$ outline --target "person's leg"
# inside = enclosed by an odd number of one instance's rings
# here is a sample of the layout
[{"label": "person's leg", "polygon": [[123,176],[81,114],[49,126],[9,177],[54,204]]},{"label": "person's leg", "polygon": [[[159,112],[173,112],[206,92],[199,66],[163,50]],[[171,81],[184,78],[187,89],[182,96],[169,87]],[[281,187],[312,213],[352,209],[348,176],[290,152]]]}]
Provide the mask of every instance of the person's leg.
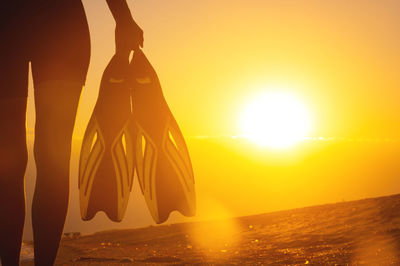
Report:
[{"label": "person's leg", "polygon": [[81,1],[58,1],[56,5],[51,5],[51,9],[42,8],[44,16],[37,17],[38,32],[33,41],[35,49],[32,58],[32,72],[35,90],[36,122],[34,152],[37,171],[37,178],[32,208],[32,219],[34,238],[35,264],[40,265],[52,265],[55,260],[67,212],[69,196],[69,176],[71,141],[75,118],[82,86],[85,82],[90,56],[90,37],[84,9]]},{"label": "person's leg", "polygon": [[[21,245],[25,214],[24,178],[27,161],[26,132],[26,112],[28,89],[28,76],[29,62],[24,52],[24,47],[21,41],[17,23],[13,20],[7,21],[7,28],[0,30],[0,35],[7,37],[0,42],[0,257],[2,266],[11,265],[19,265],[19,256]],[[0,17],[5,16],[1,11]]]},{"label": "person's leg", "polygon": [[27,154],[25,128],[26,106],[27,98],[0,98],[0,123],[1,127],[0,132],[0,256],[2,265],[19,265],[19,257],[24,223],[25,211],[24,177],[27,161]]},{"label": "person's leg", "polygon": [[34,152],[37,171],[37,177],[32,209],[32,219],[34,238],[35,264],[40,265],[52,265],[55,260],[65,221],[68,206],[69,194],[69,175],[71,144],[72,136],[78,104],[82,87],[82,83],[63,81],[46,81],[35,86],[35,96],[36,118]]}]

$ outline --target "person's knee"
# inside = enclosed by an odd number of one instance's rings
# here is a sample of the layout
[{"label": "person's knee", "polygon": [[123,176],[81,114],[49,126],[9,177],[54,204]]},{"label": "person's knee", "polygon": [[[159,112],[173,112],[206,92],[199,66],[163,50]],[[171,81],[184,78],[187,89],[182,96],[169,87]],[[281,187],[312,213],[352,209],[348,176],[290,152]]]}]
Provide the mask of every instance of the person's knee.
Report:
[{"label": "person's knee", "polygon": [[60,133],[54,132],[51,134],[42,132],[35,135],[34,152],[34,156],[37,172],[36,186],[39,191],[43,191],[49,197],[60,202],[68,196],[70,158],[71,142],[68,137],[64,136]]},{"label": "person's knee", "polygon": [[0,186],[23,181],[23,179],[27,163],[27,155],[25,122],[26,110],[26,98],[0,98],[0,124],[2,124],[0,131]]},{"label": "person's knee", "polygon": [[52,168],[64,168],[69,165],[69,161],[71,150],[71,141],[68,137],[62,136],[55,136],[41,137],[40,135],[36,137],[34,145],[34,153],[36,165],[38,167],[45,165],[49,170]]}]

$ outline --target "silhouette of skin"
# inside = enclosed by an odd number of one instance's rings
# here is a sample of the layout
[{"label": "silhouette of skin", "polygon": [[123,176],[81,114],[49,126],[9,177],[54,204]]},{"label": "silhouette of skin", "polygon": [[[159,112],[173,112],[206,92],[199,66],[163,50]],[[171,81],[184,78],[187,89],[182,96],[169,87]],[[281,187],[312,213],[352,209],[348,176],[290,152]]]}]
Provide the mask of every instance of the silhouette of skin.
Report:
[{"label": "silhouette of skin", "polygon": [[[32,220],[34,235],[35,265],[53,265],[56,257],[68,207],[69,189],[69,169],[72,134],[81,91],[85,81],[90,55],[90,41],[86,18],[81,0],[39,1],[9,0],[4,2],[0,11],[0,33],[2,37],[0,44],[0,221],[0,256],[2,265],[19,265],[19,258],[25,214],[24,176],[27,162],[26,131],[26,115],[28,70],[31,63],[33,77],[36,114],[34,153],[37,171],[37,178],[32,208]],[[115,36],[117,53],[126,54],[139,46],[143,46],[143,32],[133,19],[125,0],[106,0],[116,22]]]}]

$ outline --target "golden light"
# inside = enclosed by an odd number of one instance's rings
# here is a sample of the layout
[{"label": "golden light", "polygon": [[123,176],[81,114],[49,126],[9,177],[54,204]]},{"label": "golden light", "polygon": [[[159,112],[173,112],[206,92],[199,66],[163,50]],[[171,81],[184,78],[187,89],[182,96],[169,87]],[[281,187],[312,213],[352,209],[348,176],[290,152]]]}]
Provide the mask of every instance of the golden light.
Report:
[{"label": "golden light", "polygon": [[206,256],[215,259],[226,259],[231,256],[235,256],[235,251],[239,250],[237,246],[240,242],[242,228],[236,219],[232,218],[235,215],[229,211],[222,203],[212,197],[204,195],[201,201],[199,201],[197,217],[204,222],[196,223],[187,223],[188,233],[189,249],[193,248],[202,252]]},{"label": "golden light", "polygon": [[309,134],[310,128],[310,115],[306,107],[300,99],[293,94],[286,92],[268,92],[258,96],[247,104],[240,118],[240,125],[243,136],[262,146],[277,149],[281,149],[290,147],[302,140]]}]

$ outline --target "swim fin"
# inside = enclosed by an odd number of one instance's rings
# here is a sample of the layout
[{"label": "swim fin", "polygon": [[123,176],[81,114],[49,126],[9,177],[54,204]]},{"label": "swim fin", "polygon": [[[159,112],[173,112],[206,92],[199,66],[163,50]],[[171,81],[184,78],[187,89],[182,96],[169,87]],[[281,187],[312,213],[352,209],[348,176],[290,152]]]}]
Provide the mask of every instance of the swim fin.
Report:
[{"label": "swim fin", "polygon": [[132,86],[133,113],[135,124],[132,128],[135,132],[130,135],[136,136],[136,169],[141,189],[151,214],[156,223],[161,223],[167,220],[172,211],[177,210],[186,216],[194,216],[196,208],[194,177],[190,158],[183,135],[164,98],[159,80],[155,71],[142,51],[138,49],[134,54],[130,66],[130,71]]},{"label": "swim fin", "polygon": [[131,106],[130,87],[127,83],[125,77],[130,62],[115,55],[111,60],[103,73],[98,99],[84,136],[81,151],[79,169],[80,208],[82,220],[91,220],[98,211],[104,211],[110,219],[117,222],[122,220],[126,210],[133,182],[134,166],[134,132],[131,128],[133,124],[131,112]]}]

